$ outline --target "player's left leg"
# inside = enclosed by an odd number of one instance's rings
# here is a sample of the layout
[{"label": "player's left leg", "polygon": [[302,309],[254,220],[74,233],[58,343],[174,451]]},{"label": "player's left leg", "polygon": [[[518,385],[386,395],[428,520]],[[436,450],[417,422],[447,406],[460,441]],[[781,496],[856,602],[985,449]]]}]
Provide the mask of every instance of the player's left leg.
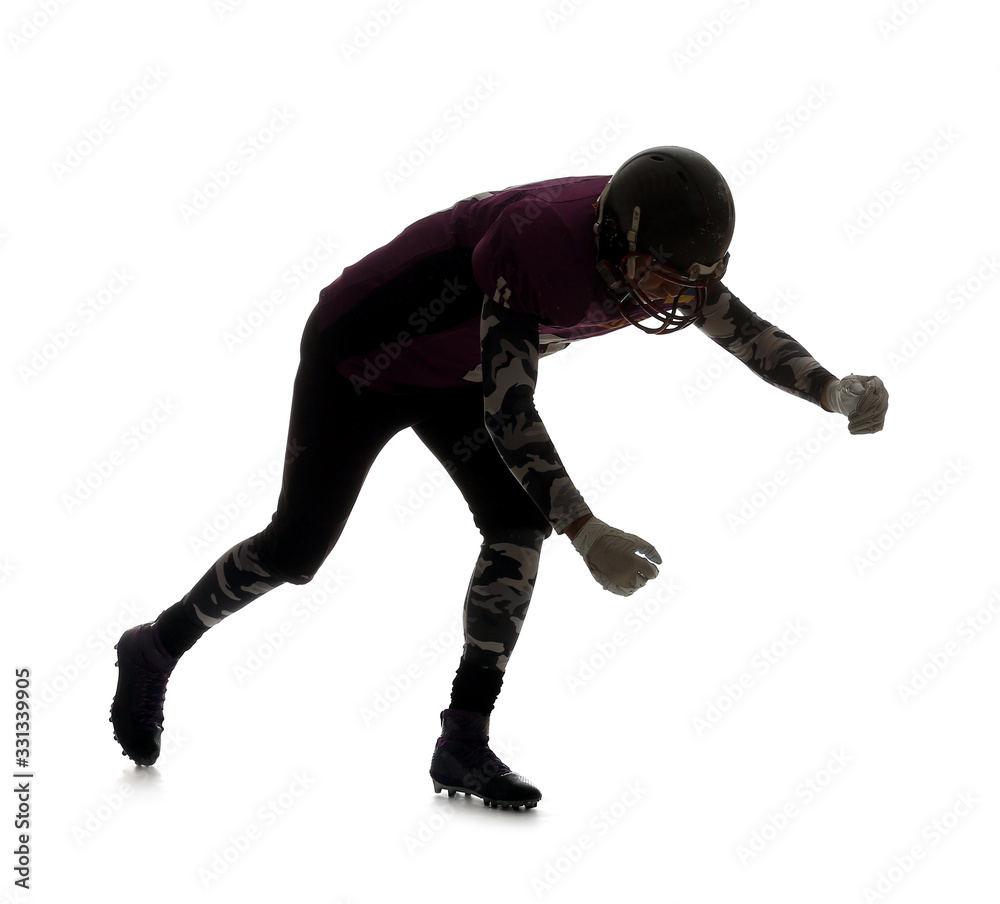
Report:
[{"label": "player's left leg", "polygon": [[482,396],[478,387],[442,393],[442,409],[413,428],[444,466],[464,496],[483,539],[464,603],[465,645],[453,684],[450,707],[441,713],[442,734],[437,743],[431,769],[435,790],[448,790],[451,797],[458,789],[482,798],[485,804],[504,807],[533,807],[541,797],[537,789],[506,766],[488,747],[489,722],[511,654],[521,631],[533,591],[543,541],[551,532],[550,526],[501,459],[483,423]]}]

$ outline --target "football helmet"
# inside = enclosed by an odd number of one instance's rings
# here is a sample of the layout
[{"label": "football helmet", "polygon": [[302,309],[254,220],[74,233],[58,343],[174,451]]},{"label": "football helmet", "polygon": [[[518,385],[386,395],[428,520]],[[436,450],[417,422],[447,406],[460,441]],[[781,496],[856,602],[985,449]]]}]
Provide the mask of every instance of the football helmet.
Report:
[{"label": "football helmet", "polygon": [[[723,277],[729,260],[728,248],[734,231],[735,213],[731,192],[723,176],[704,156],[686,148],[665,146],[648,149],[632,156],[616,171],[599,197],[594,231],[597,244],[597,267],[622,317],[647,333],[659,334],[676,331],[694,322],[702,312],[710,285]],[[653,318],[659,326],[646,326],[640,321]]]}]

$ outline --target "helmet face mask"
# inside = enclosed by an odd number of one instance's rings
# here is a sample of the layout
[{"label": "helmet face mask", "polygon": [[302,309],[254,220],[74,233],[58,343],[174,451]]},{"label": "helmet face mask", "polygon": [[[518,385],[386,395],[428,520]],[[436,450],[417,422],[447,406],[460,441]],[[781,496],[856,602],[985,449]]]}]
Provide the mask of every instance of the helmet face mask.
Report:
[{"label": "helmet face mask", "polygon": [[[736,219],[731,193],[721,174],[705,157],[682,147],[656,147],[636,154],[617,170],[599,197],[594,231],[598,247],[597,267],[622,317],[645,332],[657,334],[679,330],[697,320],[707,300],[709,286],[723,277],[729,260],[728,248]],[[647,327],[639,321],[653,318],[659,325]]]},{"label": "helmet face mask", "polygon": [[[681,273],[661,263],[652,255],[630,252],[623,256],[618,265],[623,280],[630,290],[626,296],[618,298],[618,309],[623,318],[647,333],[658,334],[676,331],[692,323],[700,316],[708,295],[708,287],[723,276],[728,265],[729,253],[711,267],[694,262],[685,273]],[[631,316],[625,303],[630,299],[646,315],[644,319],[652,318],[660,323],[658,327],[647,326]]]}]

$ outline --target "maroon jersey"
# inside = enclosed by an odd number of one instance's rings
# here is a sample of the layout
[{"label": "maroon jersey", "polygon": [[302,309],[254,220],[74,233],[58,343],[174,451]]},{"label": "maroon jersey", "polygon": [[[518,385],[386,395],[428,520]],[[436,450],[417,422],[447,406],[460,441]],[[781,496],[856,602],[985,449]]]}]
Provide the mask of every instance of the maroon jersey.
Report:
[{"label": "maroon jersey", "polygon": [[390,242],[343,271],[342,275],[322,291],[317,313],[320,330],[334,329],[335,367],[355,384],[384,392],[405,392],[416,388],[461,386],[481,380],[480,321],[484,297],[498,296],[508,308],[538,320],[540,354],[552,353],[571,341],[626,327],[596,270],[596,245],[593,231],[597,198],[611,176],[559,178],[480,194],[417,221]]}]

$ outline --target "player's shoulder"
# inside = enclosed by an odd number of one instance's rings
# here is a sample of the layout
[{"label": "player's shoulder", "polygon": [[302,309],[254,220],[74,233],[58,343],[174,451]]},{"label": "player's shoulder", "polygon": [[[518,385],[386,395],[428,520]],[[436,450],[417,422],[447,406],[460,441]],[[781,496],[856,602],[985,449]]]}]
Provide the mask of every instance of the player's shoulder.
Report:
[{"label": "player's shoulder", "polygon": [[565,176],[558,178],[540,181],[520,187],[524,201],[555,210],[567,205],[590,205],[591,209],[596,210],[596,201],[611,176]]},{"label": "player's shoulder", "polygon": [[544,238],[550,241],[575,235],[579,222],[585,222],[588,230],[596,214],[596,200],[609,177],[565,177],[516,186],[506,190],[505,203],[497,205],[493,233],[508,240],[526,235],[536,242]]}]

